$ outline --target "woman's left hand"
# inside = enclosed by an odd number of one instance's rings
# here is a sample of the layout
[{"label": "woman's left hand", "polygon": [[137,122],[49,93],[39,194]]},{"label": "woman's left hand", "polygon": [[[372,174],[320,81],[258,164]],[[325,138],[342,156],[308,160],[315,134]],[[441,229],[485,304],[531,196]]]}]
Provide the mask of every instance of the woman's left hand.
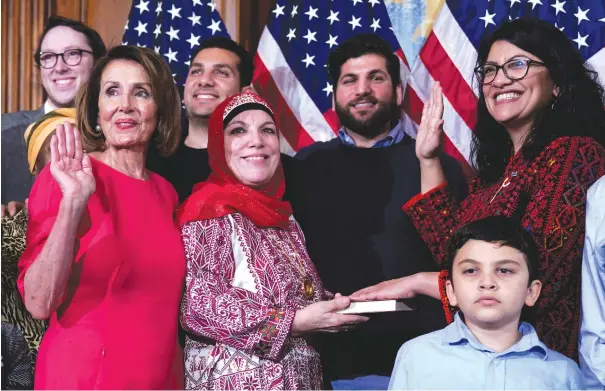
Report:
[{"label": "woman's left hand", "polygon": [[323,331],[327,329],[346,329],[346,327],[367,321],[369,318],[364,316],[348,314],[339,314],[338,311],[343,310],[349,307],[351,300],[347,297],[336,294],[334,300],[316,302],[305,307],[297,311],[292,324],[292,335],[298,337],[310,332]]}]

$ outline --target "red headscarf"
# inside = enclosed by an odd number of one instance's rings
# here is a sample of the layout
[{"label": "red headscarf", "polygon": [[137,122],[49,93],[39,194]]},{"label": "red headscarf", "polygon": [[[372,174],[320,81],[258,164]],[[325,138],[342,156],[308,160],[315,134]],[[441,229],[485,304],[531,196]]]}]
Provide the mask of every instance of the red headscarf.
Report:
[{"label": "red headscarf", "polygon": [[259,227],[280,227],[285,228],[288,224],[292,209],[290,204],[282,200],[285,189],[284,173],[280,163],[268,186],[262,190],[257,190],[243,184],[236,178],[227,164],[225,154],[224,129],[235,114],[243,111],[260,108],[266,111],[273,117],[273,112],[266,101],[256,94],[248,93],[241,93],[227,99],[216,108],[209,120],[208,149],[210,165],[212,172],[208,180],[194,186],[192,195],[180,206],[177,212],[177,221],[180,226],[188,222],[215,218],[238,212],[247,217]]}]

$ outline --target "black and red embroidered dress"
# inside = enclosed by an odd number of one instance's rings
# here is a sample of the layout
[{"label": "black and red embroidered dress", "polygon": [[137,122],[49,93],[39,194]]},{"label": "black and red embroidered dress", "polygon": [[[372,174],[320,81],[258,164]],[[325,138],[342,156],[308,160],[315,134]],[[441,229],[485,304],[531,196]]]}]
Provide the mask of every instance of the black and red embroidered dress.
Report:
[{"label": "black and red embroidered dress", "polygon": [[[407,213],[429,247],[438,263],[443,264],[446,260],[446,244],[451,234],[458,228],[472,221],[494,215],[504,215],[510,217],[522,208],[521,221],[523,227],[533,233],[540,249],[540,275],[543,285],[541,296],[537,305],[535,325],[541,340],[549,347],[578,361],[577,351],[580,313],[580,284],[582,253],[585,229],[585,211],[586,191],[597,179],[605,174],[605,149],[591,138],[577,137],[562,137],[555,140],[533,161],[526,161],[520,152],[512,158],[502,177],[493,184],[484,184],[476,177],[470,184],[469,195],[462,203],[456,203],[445,183],[424,194],[420,194],[405,204],[402,209]],[[439,282],[447,320],[452,321],[452,311],[443,292],[445,279],[442,271]]]}]

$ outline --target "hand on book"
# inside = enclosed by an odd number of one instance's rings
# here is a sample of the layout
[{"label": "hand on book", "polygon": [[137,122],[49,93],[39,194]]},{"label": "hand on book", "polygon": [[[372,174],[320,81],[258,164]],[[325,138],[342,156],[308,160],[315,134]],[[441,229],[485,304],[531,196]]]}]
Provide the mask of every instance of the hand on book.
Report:
[{"label": "hand on book", "polygon": [[356,301],[372,301],[381,300],[404,299],[412,298],[419,294],[427,295],[439,299],[438,277],[438,273],[428,272],[423,272],[416,274],[382,282],[376,285],[362,289],[350,295],[351,300]]}]

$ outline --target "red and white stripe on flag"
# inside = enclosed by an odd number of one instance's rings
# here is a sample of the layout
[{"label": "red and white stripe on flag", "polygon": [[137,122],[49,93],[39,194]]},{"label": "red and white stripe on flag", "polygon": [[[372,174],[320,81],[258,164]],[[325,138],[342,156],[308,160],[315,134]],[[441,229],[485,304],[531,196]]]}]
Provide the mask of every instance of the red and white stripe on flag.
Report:
[{"label": "red and white stripe on flag", "polygon": [[[393,47],[402,60],[402,74],[407,85],[404,103],[404,117],[406,132],[414,136],[419,123],[424,102],[428,99],[433,83],[439,80],[444,92],[445,151],[468,166],[472,131],[475,126],[478,86],[473,76],[479,40],[482,35],[492,31],[505,20],[525,16],[537,17],[541,19],[565,25],[565,32],[577,45],[584,58],[600,75],[601,82],[605,81],[605,6],[602,0],[577,0],[568,5],[565,13],[536,1],[515,5],[503,0],[494,0],[486,3],[472,0],[447,0],[441,9],[421,49],[410,70],[401,47]],[[339,22],[355,30],[354,22],[363,18],[363,13],[375,12],[374,4],[384,8],[383,1],[368,0],[365,11],[355,7],[364,0],[345,0],[327,3],[319,12],[325,14],[323,24],[317,27],[318,21],[309,14],[313,7],[305,13],[307,5],[315,1],[279,0],[276,9],[283,6],[281,14],[274,11],[262,35],[257,54],[254,86],[275,108],[285,140],[283,150],[291,154],[315,141],[325,141],[334,137],[339,126],[335,114],[318,93],[308,83],[309,73],[322,81],[327,78],[327,69],[321,64],[306,65],[302,70],[297,68],[299,59],[308,58],[319,51],[331,51],[321,40],[308,39],[309,34],[323,31],[327,25],[325,18],[330,20],[326,38],[338,24],[332,24],[332,15],[338,12],[341,16]],[[586,22],[572,15],[578,7],[591,8],[597,18]],[[282,21],[289,34],[287,42],[279,33]],[[380,14],[371,14],[365,21],[376,23]],[[390,38],[386,30],[375,29],[375,33]],[[424,0],[412,0],[415,6],[423,4]],[[354,35],[362,31],[347,31],[347,35]],[[302,40],[305,31],[307,41]]]}]

